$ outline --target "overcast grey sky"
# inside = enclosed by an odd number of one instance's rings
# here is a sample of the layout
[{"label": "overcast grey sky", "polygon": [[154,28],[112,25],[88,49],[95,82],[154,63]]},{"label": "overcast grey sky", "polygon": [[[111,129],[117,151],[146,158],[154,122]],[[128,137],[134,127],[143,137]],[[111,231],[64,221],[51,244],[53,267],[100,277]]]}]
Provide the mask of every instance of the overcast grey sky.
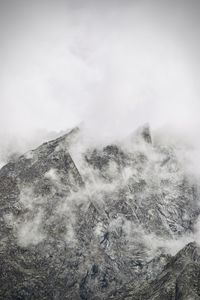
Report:
[{"label": "overcast grey sky", "polygon": [[84,122],[91,133],[103,137],[109,135],[113,136],[124,135],[143,123],[148,122],[154,127],[158,127],[168,124],[173,127],[184,130],[198,128],[200,124],[199,118],[200,52],[200,1],[196,0],[153,0],[125,0],[121,1],[89,0],[22,1],[0,0],[0,36],[1,40],[0,55],[1,62],[0,75],[0,137],[10,139],[13,135],[20,137],[29,136],[38,129],[44,129],[48,131],[61,131]]}]

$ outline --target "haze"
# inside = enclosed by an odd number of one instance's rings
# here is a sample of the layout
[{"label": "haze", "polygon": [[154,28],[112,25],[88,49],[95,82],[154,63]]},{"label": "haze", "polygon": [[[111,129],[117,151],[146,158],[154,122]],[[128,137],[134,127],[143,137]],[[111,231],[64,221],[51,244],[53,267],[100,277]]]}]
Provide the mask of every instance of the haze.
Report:
[{"label": "haze", "polygon": [[99,139],[114,138],[125,135],[144,123],[149,122],[152,128],[169,127],[189,136],[195,132],[196,140],[199,135],[199,66],[199,39],[200,23],[199,18],[200,8],[199,1],[164,1],[160,0],[154,1],[96,1],[20,1],[0,0],[1,65],[0,76],[0,126],[1,154],[12,144],[12,148],[27,150],[47,138],[83,122],[89,134]]}]

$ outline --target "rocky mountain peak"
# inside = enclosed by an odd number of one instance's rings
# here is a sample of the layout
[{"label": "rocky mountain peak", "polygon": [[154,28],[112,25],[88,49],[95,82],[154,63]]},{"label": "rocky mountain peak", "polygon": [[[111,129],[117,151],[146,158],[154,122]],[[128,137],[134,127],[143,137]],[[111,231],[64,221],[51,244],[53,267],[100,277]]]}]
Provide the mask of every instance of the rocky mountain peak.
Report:
[{"label": "rocky mountain peak", "polygon": [[137,135],[141,137],[144,141],[150,144],[152,143],[152,139],[150,129],[150,127],[148,123],[145,124],[136,131]]},{"label": "rocky mountain peak", "polygon": [[[149,127],[145,126],[136,133],[143,139],[132,140],[131,147],[118,143],[98,147],[93,145],[79,148],[81,131],[78,127],[57,139],[46,143],[9,163],[0,170],[0,214],[1,236],[0,242],[1,280],[0,298],[5,299],[108,299],[113,297],[120,299],[152,299],[167,299],[180,292],[175,289],[179,274],[185,274],[182,267],[187,263],[194,265],[195,271],[199,266],[199,247],[194,243],[190,243],[173,257],[169,254],[169,245],[186,235],[192,235],[195,223],[199,215],[198,196],[196,185],[191,183],[172,148],[153,146]],[[190,288],[191,294],[198,295],[198,290]],[[182,277],[191,278],[191,272]],[[190,284],[188,278],[185,284]],[[198,275],[192,275],[196,279]]]}]

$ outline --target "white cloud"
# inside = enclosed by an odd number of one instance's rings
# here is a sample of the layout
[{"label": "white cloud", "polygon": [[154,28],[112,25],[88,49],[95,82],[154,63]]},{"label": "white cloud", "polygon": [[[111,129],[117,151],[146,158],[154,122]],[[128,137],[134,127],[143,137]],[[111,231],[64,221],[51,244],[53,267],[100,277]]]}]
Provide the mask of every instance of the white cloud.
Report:
[{"label": "white cloud", "polygon": [[[11,0],[6,12],[8,19],[12,16],[12,22],[5,21],[3,29],[5,45],[2,51],[3,64],[0,74],[2,84],[0,105],[1,117],[0,125],[1,136],[11,138],[15,136],[22,138],[31,134],[36,130],[41,128],[52,131],[60,131],[74,126],[83,120],[91,135],[101,138],[123,135],[142,123],[148,121],[156,127],[167,123],[179,128],[195,127],[198,123],[198,91],[195,85],[195,74],[192,59],[192,51],[188,45],[188,30],[197,30],[192,22],[190,28],[183,17],[177,15],[177,8],[172,2],[168,3],[167,14],[165,4],[154,1],[126,1],[125,6],[119,1],[111,1],[109,5],[103,0],[101,4],[97,1],[92,2],[88,1],[84,5],[76,1],[73,5],[68,1],[49,2],[47,11],[45,3],[26,4],[22,1],[18,8]],[[187,30],[185,34],[180,33],[176,18]],[[180,9],[186,14],[186,4],[182,2]],[[12,7],[16,9],[15,16],[12,15]],[[191,19],[195,16],[194,10],[190,13]]]}]

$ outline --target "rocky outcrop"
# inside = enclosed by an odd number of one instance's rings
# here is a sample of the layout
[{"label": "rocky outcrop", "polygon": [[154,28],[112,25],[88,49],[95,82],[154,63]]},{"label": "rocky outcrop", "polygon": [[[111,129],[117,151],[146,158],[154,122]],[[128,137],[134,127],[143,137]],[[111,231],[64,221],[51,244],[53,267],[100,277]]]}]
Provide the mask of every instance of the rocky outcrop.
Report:
[{"label": "rocky outcrop", "polygon": [[78,127],[62,137],[44,144],[9,163],[0,170],[0,223],[1,227],[0,246],[0,299],[111,299],[188,299],[189,295],[198,300],[198,287],[193,288],[193,283],[198,286],[199,271],[198,247],[194,244],[188,245],[173,258],[168,252],[168,241],[175,240],[185,235],[192,234],[194,226],[199,214],[197,185],[189,180],[176,156],[175,151],[169,147],[154,146],[148,125],[137,132],[128,144],[118,143],[96,148],[92,147],[84,147],[77,159],[72,150],[78,149],[81,133]]},{"label": "rocky outcrop", "polygon": [[109,298],[112,299],[129,299],[136,300],[140,299],[157,300],[161,299],[166,300],[170,299],[179,300],[190,300],[188,299],[196,300],[200,299],[200,250],[199,246],[195,243],[190,243],[177,253],[176,256],[171,258],[157,278],[151,282],[142,284],[140,287],[134,285],[134,283],[128,285],[123,289],[114,295]]}]

